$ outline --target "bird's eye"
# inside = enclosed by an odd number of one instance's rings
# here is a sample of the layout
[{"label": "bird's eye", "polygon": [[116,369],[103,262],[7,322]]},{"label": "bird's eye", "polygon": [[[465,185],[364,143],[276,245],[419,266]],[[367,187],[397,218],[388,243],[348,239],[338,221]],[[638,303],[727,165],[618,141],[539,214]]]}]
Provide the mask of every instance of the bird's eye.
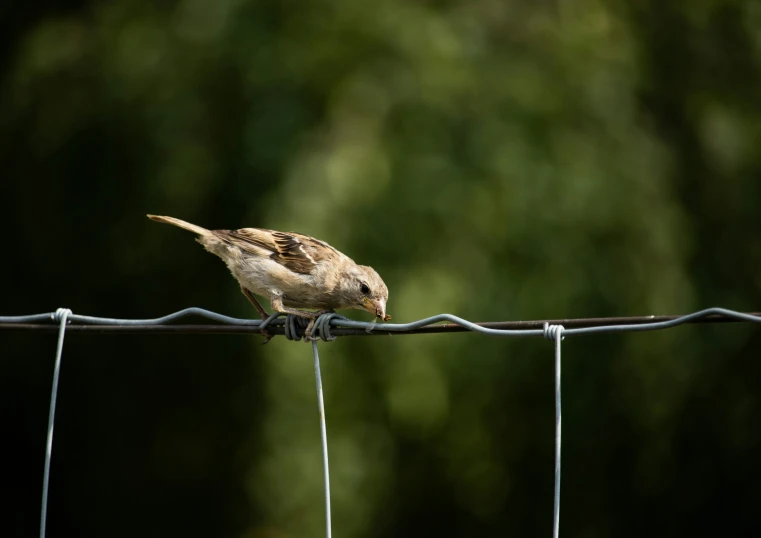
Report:
[{"label": "bird's eye", "polygon": [[370,293],[370,290],[367,284],[363,283],[360,283],[360,290],[362,294],[367,295]]}]

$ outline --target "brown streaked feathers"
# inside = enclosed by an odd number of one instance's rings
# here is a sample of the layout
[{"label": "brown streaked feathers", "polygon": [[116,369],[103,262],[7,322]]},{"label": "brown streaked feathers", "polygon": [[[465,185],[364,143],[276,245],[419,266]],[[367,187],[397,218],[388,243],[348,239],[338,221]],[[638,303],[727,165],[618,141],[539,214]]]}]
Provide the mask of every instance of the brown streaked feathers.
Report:
[{"label": "brown streaked feathers", "polygon": [[221,238],[237,246],[244,251],[258,256],[259,252],[255,249],[251,249],[252,245],[270,252],[270,258],[292,271],[303,274],[311,274],[317,264],[332,257],[341,255],[332,247],[323,242],[306,235],[292,232],[280,232],[271,230],[255,228],[245,228],[236,230],[216,230],[212,232]]},{"label": "brown streaked feathers", "polygon": [[[243,293],[257,309],[262,317],[266,317],[266,312],[253,295],[268,297],[274,310],[314,319],[321,313],[302,309],[304,308],[331,311],[338,308],[353,308],[365,310],[386,321],[391,318],[386,313],[388,290],[378,273],[369,267],[356,264],[352,259],[324,242],[309,236],[292,232],[283,232],[259,228],[245,228],[234,230],[209,230],[172,217],[148,215],[151,220],[174,225],[197,234],[197,241],[224,261],[240,285]],[[312,323],[306,332],[311,332]]]}]

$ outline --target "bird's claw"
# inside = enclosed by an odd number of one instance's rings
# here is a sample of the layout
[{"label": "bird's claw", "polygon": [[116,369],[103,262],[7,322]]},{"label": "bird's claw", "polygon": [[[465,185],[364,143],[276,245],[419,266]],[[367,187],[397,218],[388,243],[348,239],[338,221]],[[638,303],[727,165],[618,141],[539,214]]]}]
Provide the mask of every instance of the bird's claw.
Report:
[{"label": "bird's claw", "polygon": [[307,343],[318,340],[318,338],[312,336],[312,332],[313,332],[317,317],[315,317],[310,319],[309,323],[305,329],[304,334],[304,341]]},{"label": "bird's claw", "polygon": [[333,309],[329,310],[321,310],[314,313],[314,317],[311,317],[309,323],[306,328],[304,334],[304,342],[309,343],[315,341],[319,341],[320,338],[313,336],[313,333],[316,322],[320,317],[326,314],[335,313]]},{"label": "bird's claw", "polygon": [[263,315],[263,321],[261,326],[260,324],[260,334],[266,338],[261,344],[262,345],[266,344],[276,336],[268,331],[267,326],[268,328],[269,323],[278,318],[282,314],[274,311],[274,313],[265,317]]},{"label": "bird's claw", "polygon": [[264,345],[266,344],[276,336],[270,333],[265,329],[264,329],[260,331],[260,334],[265,337],[265,340],[260,343],[260,345]]}]

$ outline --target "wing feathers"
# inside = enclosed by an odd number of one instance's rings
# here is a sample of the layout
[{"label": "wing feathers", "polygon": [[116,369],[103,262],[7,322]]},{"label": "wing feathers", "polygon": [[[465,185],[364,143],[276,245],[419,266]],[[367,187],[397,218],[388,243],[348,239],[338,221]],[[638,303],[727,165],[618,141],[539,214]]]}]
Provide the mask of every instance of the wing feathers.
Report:
[{"label": "wing feathers", "polygon": [[177,226],[203,236],[214,236],[229,244],[233,245],[250,254],[258,256],[267,256],[293,272],[310,275],[317,265],[326,260],[344,256],[335,249],[326,243],[306,235],[293,232],[280,232],[266,229],[254,228],[244,228],[236,230],[215,230],[211,231],[201,227],[172,217],[165,216],[147,215],[152,220]]},{"label": "wing feathers", "polygon": [[261,249],[268,252],[270,258],[292,271],[303,274],[310,274],[319,263],[332,257],[341,256],[334,248],[323,242],[302,234],[290,232],[283,232],[254,228],[244,228],[236,230],[214,230],[214,234],[247,252],[257,255],[262,255]]}]

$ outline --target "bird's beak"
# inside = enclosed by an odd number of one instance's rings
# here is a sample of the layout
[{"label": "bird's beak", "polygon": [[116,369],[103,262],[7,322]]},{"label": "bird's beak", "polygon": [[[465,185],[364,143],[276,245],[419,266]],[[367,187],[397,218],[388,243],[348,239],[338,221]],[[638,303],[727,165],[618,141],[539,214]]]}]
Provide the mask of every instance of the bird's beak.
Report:
[{"label": "bird's beak", "polygon": [[375,315],[375,317],[382,319],[384,321],[388,321],[392,318],[386,314],[386,305],[384,300],[380,299],[376,300],[365,298],[364,303],[364,308],[369,312]]}]

